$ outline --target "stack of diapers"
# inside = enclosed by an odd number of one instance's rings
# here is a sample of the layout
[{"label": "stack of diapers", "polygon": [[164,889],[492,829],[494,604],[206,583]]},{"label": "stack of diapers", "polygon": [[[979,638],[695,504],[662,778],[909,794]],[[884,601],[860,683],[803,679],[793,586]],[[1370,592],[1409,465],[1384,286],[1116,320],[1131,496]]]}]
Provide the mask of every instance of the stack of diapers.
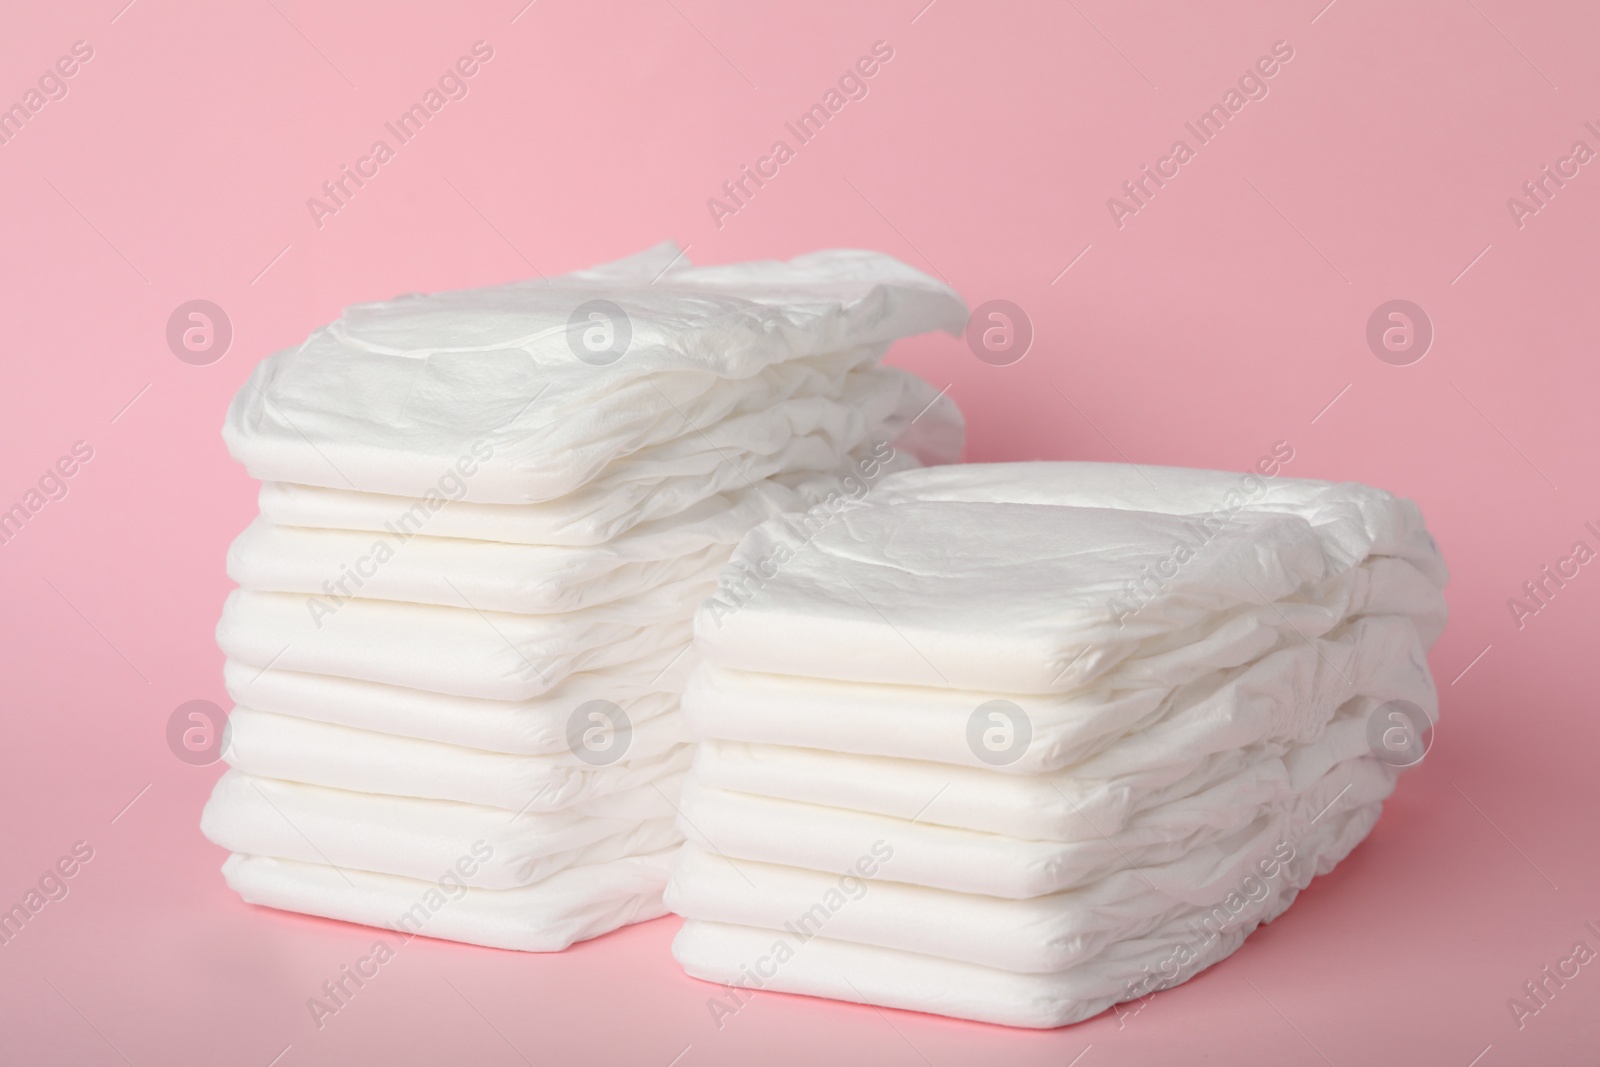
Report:
[{"label": "stack of diapers", "polygon": [[967,310],[954,292],[887,256],[829,251],[786,262],[693,269],[670,244],[618,263],[549,280],[357,306],[300,345],[264,360],[234,400],[223,433],[231,453],[262,483],[259,518],[231,545],[227,569],[236,583],[217,628],[231,700],[224,774],[202,814],[203,833],[232,853],[222,868],[228,885],[251,903],[519,951],[550,951],[665,912],[662,895],[680,836],[674,815],[692,747],[677,707],[691,666],[692,615],[743,534],[779,511],[821,522],[894,470],[958,458],[961,415],[936,389],[879,361],[894,339],[936,329],[959,332]]},{"label": "stack of diapers", "polygon": [[1278,916],[1315,875],[1329,872],[1371,829],[1405,759],[1393,758],[1391,715],[1406,707],[1425,730],[1438,706],[1424,656],[1445,625],[1445,566],[1413,503],[1361,485],[1081,462],[931,467],[892,474],[818,531],[778,516],[749,533],[695,622],[699,662],[683,699],[685,721],[702,741],[682,792],[679,824],[688,839],[667,892],[668,907],[687,918],[672,951],[690,975],[725,985],[707,1000],[720,1025],[755,989],[778,990],[1026,1027],[1059,1027],[1181,982],[1233,952],[1256,926]]}]

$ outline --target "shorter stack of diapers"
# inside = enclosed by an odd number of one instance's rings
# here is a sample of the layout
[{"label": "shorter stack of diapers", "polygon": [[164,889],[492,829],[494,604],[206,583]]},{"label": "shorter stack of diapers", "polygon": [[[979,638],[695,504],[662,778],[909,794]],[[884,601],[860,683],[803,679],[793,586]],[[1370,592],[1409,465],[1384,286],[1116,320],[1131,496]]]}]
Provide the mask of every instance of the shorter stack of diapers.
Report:
[{"label": "shorter stack of diapers", "polygon": [[747,535],[696,621],[697,667],[683,701],[685,718],[702,743],[684,787],[679,824],[689,839],[667,894],[668,907],[687,918],[673,951],[689,974],[725,985],[709,999],[713,1014],[736,1012],[753,989],[773,989],[1029,1027],[1062,1026],[1183,981],[1229,954],[1362,840],[1437,711],[1425,653],[1443,628],[1445,568],[1414,504],[1365,486],[1121,465],[1042,463],[931,468],[894,474],[819,530],[775,517]]},{"label": "shorter stack of diapers", "polygon": [[966,311],[955,293],[895,261],[868,253],[822,253],[791,262],[694,269],[667,246],[627,261],[555,279],[357,307],[298,347],[265,360],[236,398],[224,430],[231,452],[262,482],[261,515],[231,546],[228,572],[237,583],[217,629],[229,695],[228,765],[201,818],[204,834],[233,853],[223,867],[228,884],[250,902],[433,936],[521,950],[552,950],[664,912],[661,895],[680,836],[673,819],[692,749],[677,706],[690,668],[691,616],[741,536],[779,511],[830,510],[895,469],[957,458],[960,414],[928,384],[878,362],[894,338],[933,329],[960,330]]}]

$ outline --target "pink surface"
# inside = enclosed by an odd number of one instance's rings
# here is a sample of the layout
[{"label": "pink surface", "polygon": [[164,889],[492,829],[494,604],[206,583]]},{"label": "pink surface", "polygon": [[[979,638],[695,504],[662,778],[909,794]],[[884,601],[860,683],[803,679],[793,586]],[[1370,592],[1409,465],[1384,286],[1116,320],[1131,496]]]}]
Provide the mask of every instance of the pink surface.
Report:
[{"label": "pink surface", "polygon": [[[586,5],[557,0],[421,5],[100,1],[11,11],[0,44],[0,106],[18,101],[81,40],[93,51],[0,149],[6,351],[0,403],[0,509],[12,505],[81,440],[94,454],[0,551],[4,706],[2,903],[18,900],[79,840],[94,856],[0,953],[0,1043],[11,1063],[895,1063],[1566,1064],[1600,1046],[1600,966],[1586,967],[1520,1028],[1506,1002],[1600,924],[1595,716],[1600,563],[1585,564],[1538,612],[1516,620],[1506,602],[1600,527],[1595,347],[1600,165],[1572,160],[1574,141],[1600,151],[1599,18],[1590,4],[1496,0],[1167,4],[743,4],[688,0]],[[246,907],[226,891],[197,815],[219,768],[181,764],[163,735],[171,710],[192,698],[225,702],[212,630],[227,588],[223,549],[254,513],[255,486],[225,454],[218,432],[225,404],[255,363],[358,301],[557,272],[635,251],[666,236],[707,264],[846,246],[879,248],[949,279],[974,304],[1004,298],[1026,310],[1036,336],[1022,361],[994,367],[948,336],[904,343],[893,358],[949,388],[970,417],[970,459],[1075,458],[1243,469],[1284,440],[1295,452],[1284,473],[1378,484],[1419,501],[1453,568],[1451,626],[1432,656],[1444,707],[1433,753],[1401,785],[1372,838],[1231,959],[1127,1016],[1040,1034],[769,993],[717,1029],[705,1004],[714,989],[682,976],[666,951],[678,920],[652,922],[548,958],[416,940],[319,1031],[305,1004],[325,979],[369,950],[371,930]],[[480,39],[494,57],[338,211],[315,220],[307,202]],[[736,212],[712,212],[706,201],[763,155],[878,40],[894,50],[866,87]],[[234,329],[225,358],[201,367],[176,359],[164,336],[174,308],[196,298],[220,304]],[[1367,347],[1368,315],[1393,298],[1425,308],[1435,336],[1421,361],[1393,366]],[[1281,40],[1294,53],[1209,144],[1186,129]],[[1546,164],[1572,174],[1536,212],[1507,206]],[[1135,213],[1107,206],[1147,163],[1170,174]],[[1162,165],[1183,138],[1194,158]]]}]

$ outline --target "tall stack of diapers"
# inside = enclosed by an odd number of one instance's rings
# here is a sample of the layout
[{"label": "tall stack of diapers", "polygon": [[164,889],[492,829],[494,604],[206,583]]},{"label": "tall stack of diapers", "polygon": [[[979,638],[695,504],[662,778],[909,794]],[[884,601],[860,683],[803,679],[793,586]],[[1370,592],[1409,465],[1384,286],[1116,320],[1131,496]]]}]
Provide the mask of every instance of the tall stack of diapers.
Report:
[{"label": "tall stack of diapers", "polygon": [[701,744],[682,794],[680,824],[689,838],[666,897],[686,919],[673,951],[689,974],[725,985],[707,998],[719,1021],[740,1009],[755,989],[787,991],[1029,1027],[1057,1027],[1171,986],[1230,954],[1258,924],[1277,918],[1314,876],[1330,871],[1371,829],[1401,767],[1414,761],[1437,706],[1424,655],[1445,624],[1445,568],[1414,504],[1365,486],[1133,466],[1046,463],[932,468],[894,474],[818,529],[775,517],[744,538],[718,591],[696,616],[697,667],[682,706]]},{"label": "tall stack of diapers", "polygon": [[228,884],[250,902],[439,937],[522,950],[549,950],[663,913],[662,892],[680,836],[673,819],[692,750],[677,705],[690,668],[691,617],[737,542],[755,524],[781,511],[838,510],[892,470],[957,458],[960,414],[928,384],[879,362],[894,339],[931,330],[960,331],[967,312],[954,292],[888,257],[835,251],[784,262],[693,269],[668,245],[628,260],[551,280],[357,306],[299,346],[263,361],[233,402],[223,434],[232,453],[261,482],[261,516],[231,546],[228,571],[241,587],[229,597],[217,632],[232,700],[225,773],[203,813],[203,832],[233,853],[223,867]]}]

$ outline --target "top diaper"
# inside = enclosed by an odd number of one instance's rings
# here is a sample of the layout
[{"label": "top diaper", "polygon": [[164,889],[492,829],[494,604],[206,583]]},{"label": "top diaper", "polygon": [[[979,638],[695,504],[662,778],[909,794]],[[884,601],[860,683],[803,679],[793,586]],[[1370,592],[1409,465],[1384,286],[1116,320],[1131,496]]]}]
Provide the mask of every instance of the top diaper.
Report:
[{"label": "top diaper", "polygon": [[357,305],[299,345],[263,360],[230,406],[223,434],[230,451],[257,479],[420,497],[435,495],[491,503],[532,503],[556,499],[588,484],[625,457],[652,457],[651,476],[752,454],[772,457],[807,439],[843,456],[873,430],[869,408],[895,409],[905,387],[900,375],[875,366],[893,339],[935,330],[961,331],[968,311],[955,291],[888,256],[864,251],[824,251],[791,260],[694,269],[670,243],[626,260],[551,279]]},{"label": "top diaper", "polygon": [[1116,685],[1168,683],[1237,665],[1285,641],[1305,643],[1360,615],[1397,615],[1409,621],[1426,647],[1443,629],[1445,568],[1414,504],[1371,487],[1213,472],[1082,463],[967,464],[898,472],[839,509],[775,517],[748,533],[696,618],[697,647],[712,666],[742,671],[856,682],[1035,694],[1073,691],[1106,679]]}]

